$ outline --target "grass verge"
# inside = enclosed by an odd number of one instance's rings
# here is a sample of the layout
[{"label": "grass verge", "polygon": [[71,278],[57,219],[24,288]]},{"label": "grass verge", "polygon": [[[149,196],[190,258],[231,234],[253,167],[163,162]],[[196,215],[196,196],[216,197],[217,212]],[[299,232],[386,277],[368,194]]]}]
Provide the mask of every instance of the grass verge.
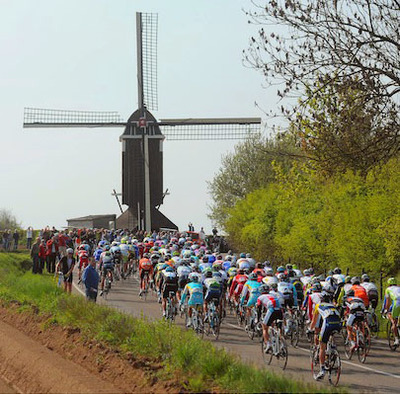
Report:
[{"label": "grass verge", "polygon": [[27,271],[30,256],[22,254],[1,254],[0,259],[0,300],[4,303],[15,301],[21,304],[21,309],[31,309],[31,305],[41,313],[48,315],[50,323],[79,329],[83,339],[98,341],[109,347],[117,349],[123,354],[148,360],[163,365],[164,369],[159,372],[159,378],[171,376],[180,377],[183,386],[188,390],[196,392],[213,391],[222,392],[321,392],[321,387],[296,381],[244,363],[237,357],[221,349],[217,349],[210,342],[201,340],[191,331],[185,331],[178,327],[161,321],[150,322],[144,319],[138,319],[110,308],[89,303],[80,296],[69,296],[56,286],[55,281],[48,275],[34,275]]}]

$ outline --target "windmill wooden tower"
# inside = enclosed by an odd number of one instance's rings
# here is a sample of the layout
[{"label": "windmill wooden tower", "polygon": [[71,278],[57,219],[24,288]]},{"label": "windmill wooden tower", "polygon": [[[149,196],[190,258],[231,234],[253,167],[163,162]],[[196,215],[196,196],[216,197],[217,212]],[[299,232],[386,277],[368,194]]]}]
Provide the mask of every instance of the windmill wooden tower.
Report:
[{"label": "windmill wooden tower", "polygon": [[261,118],[214,118],[166,119],[157,121],[150,111],[158,110],[157,87],[157,35],[158,15],[151,13],[136,13],[138,109],[125,121],[115,112],[74,111],[30,108],[25,108],[23,128],[113,127],[125,127],[124,131],[120,138],[122,145],[122,203],[129,207],[125,212],[121,211],[127,227],[147,230],[178,227],[161,213],[159,209],[165,195],[163,184],[163,151],[162,147],[164,139],[171,140],[204,140],[243,139],[260,132]]}]

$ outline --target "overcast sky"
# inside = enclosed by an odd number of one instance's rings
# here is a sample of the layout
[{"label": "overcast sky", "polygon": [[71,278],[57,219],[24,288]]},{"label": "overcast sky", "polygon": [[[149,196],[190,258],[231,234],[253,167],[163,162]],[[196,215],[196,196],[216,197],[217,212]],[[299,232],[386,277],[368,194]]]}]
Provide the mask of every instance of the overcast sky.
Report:
[{"label": "overcast sky", "polygon": [[[134,0],[0,0],[0,90],[1,126],[0,183],[1,187],[0,208],[9,209],[25,227],[29,225],[39,228],[48,225],[65,226],[67,218],[96,214],[119,213],[118,207],[111,193],[113,188],[121,192],[121,146],[119,139],[122,129],[22,129],[24,107],[86,110],[117,111],[126,119],[137,107],[135,16],[136,11],[158,13],[158,77],[159,111],[153,112],[157,119],[187,117],[224,117],[263,116],[262,112],[254,105],[255,100],[266,110],[274,109],[278,103],[273,93],[263,88],[264,78],[257,72],[242,65],[243,52],[257,28],[249,23],[243,10],[251,7],[251,0]],[[182,229],[191,221],[197,230],[202,226],[210,233],[212,224],[207,217],[208,206],[211,202],[206,183],[219,169],[222,155],[233,153],[235,142],[164,141],[164,189],[169,187],[170,193],[160,210]]]}]

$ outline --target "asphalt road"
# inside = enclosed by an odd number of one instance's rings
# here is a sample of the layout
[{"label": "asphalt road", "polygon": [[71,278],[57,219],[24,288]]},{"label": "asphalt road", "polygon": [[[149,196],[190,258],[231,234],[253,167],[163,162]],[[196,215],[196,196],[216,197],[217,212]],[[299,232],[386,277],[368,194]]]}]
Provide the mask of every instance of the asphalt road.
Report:
[{"label": "asphalt road", "polygon": [[[353,392],[396,392],[400,393],[400,353],[390,351],[385,340],[373,340],[371,350],[365,365],[359,362],[355,354],[350,362],[345,357],[342,346],[339,346],[342,360],[342,373],[339,385],[347,387]],[[106,304],[138,317],[143,316],[149,319],[156,319],[161,318],[161,309],[155,297],[150,294],[146,300],[138,298],[139,284],[137,277],[132,277],[114,284],[106,300],[100,298],[97,302]],[[244,330],[237,325],[234,317],[228,315],[222,324],[219,340],[213,343],[239,355],[244,360],[259,366],[264,366],[261,352],[259,342],[250,340]],[[300,341],[297,348],[289,346],[289,357],[285,375],[307,382],[313,381],[310,369],[310,359],[309,344],[305,341]],[[278,366],[274,365],[275,359],[270,366],[265,366],[278,373],[282,373]],[[183,326],[185,321],[178,317],[176,324]],[[81,288],[74,283],[75,289],[83,293]],[[329,384],[327,380],[319,383],[323,386]]]}]

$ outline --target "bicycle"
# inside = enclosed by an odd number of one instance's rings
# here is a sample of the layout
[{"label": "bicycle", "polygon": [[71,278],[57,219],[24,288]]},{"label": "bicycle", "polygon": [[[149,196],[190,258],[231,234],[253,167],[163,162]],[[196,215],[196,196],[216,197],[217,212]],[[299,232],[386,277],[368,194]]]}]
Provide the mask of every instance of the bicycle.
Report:
[{"label": "bicycle", "polygon": [[[396,351],[396,350],[400,345],[396,345],[394,344],[395,338],[392,327],[392,323],[391,320],[386,317],[386,315],[383,315],[384,318],[388,319],[386,330],[388,342],[389,347],[391,351]],[[398,324],[397,325],[397,337],[400,338],[400,331],[399,322],[399,318],[396,318]]]},{"label": "bicycle", "polygon": [[261,337],[262,335],[262,329],[261,322],[258,321],[257,312],[256,308],[252,306],[249,318],[246,314],[245,323],[245,330],[247,333],[250,339],[253,340],[255,336],[256,337]]},{"label": "bicycle", "polygon": [[[364,319],[363,321],[356,321],[353,330],[355,330],[355,338],[356,338],[354,351],[357,351],[358,358],[361,363],[365,363],[366,358],[369,353],[371,345],[371,337],[369,328],[367,323]],[[351,349],[351,343],[347,334],[344,343],[345,341],[345,354],[349,361],[352,357],[353,353]]]},{"label": "bicycle", "polygon": [[215,340],[218,340],[220,331],[220,325],[221,323],[216,303],[219,302],[213,300],[210,304],[209,302],[208,310],[206,318],[207,324],[206,334],[207,336],[211,334],[215,337]]},{"label": "bicycle", "polygon": [[367,312],[367,319],[368,325],[370,329],[372,339],[373,338],[377,338],[378,336],[379,331],[380,327],[378,318],[375,312],[375,309],[371,307]]},{"label": "bicycle", "polygon": [[[191,321],[192,319],[192,324],[191,324],[194,331],[202,338],[204,335],[204,326],[203,309],[203,305],[201,304],[196,304],[192,309],[192,314]],[[188,320],[188,316],[187,314],[187,318]]]},{"label": "bicycle", "polygon": [[149,273],[148,271],[144,271],[144,275],[143,279],[144,285],[144,289],[141,291],[140,298],[142,298],[144,294],[144,301],[147,301],[147,297],[149,290],[150,282]]},{"label": "bicycle", "polygon": [[176,314],[175,295],[173,292],[169,292],[169,294],[166,303],[165,320],[171,322],[173,322],[175,319]]},{"label": "bicycle", "polygon": [[105,281],[104,284],[103,295],[104,299],[107,299],[109,291],[110,291],[112,282],[112,270],[110,269],[106,269]]},{"label": "bicycle", "polygon": [[[341,359],[336,346],[334,335],[338,333],[338,331],[334,331],[331,335],[328,341],[327,346],[325,360],[325,369],[327,370],[329,383],[334,386],[338,385],[341,373]],[[319,342],[317,346],[313,345],[311,347],[311,371],[314,379],[317,380],[317,376],[319,372],[319,367],[320,363],[319,361],[320,345]]]},{"label": "bicycle", "polygon": [[271,349],[267,351],[267,345],[263,339],[261,345],[261,349],[264,362],[270,365],[274,356],[277,360],[278,364],[283,370],[286,368],[288,359],[288,352],[286,343],[284,337],[282,333],[282,326],[283,320],[278,320],[269,327],[269,336],[271,344]]},{"label": "bicycle", "polygon": [[285,336],[286,339],[290,339],[291,344],[293,347],[297,347],[299,340],[299,324],[297,320],[296,321],[295,316],[288,312],[287,311],[284,315],[285,326],[284,330]]}]

